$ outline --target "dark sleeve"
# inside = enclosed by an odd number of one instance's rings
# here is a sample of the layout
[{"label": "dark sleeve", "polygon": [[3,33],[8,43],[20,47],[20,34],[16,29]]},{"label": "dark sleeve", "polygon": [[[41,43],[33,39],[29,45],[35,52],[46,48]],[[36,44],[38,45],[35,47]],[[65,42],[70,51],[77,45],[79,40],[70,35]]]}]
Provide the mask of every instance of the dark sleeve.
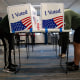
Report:
[{"label": "dark sleeve", "polygon": [[9,23],[8,19],[8,15],[7,15],[1,20],[0,25],[0,34],[1,32],[4,33],[10,33]]}]

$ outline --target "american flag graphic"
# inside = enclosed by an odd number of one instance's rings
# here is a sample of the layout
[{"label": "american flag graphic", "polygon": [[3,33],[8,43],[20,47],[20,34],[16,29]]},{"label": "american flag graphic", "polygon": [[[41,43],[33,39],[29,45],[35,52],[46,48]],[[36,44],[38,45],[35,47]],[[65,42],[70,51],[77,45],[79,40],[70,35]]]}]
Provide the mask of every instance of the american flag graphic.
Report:
[{"label": "american flag graphic", "polygon": [[45,20],[42,21],[43,28],[46,28],[44,27],[49,28],[54,28],[58,27],[59,28],[63,27],[63,16],[59,16],[51,19]]},{"label": "american flag graphic", "polygon": [[11,23],[11,27],[12,31],[19,31],[23,30],[27,28],[28,31],[31,27],[32,29],[31,17],[27,17],[17,22],[13,23]]}]

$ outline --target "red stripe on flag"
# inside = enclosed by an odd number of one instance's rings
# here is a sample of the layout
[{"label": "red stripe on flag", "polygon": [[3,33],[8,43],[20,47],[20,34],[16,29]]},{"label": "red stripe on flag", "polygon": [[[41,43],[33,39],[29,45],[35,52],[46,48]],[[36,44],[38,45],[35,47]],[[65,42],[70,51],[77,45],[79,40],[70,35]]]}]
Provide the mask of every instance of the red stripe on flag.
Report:
[{"label": "red stripe on flag", "polygon": [[57,28],[62,28],[64,26],[62,25],[59,27]]},{"label": "red stripe on flag", "polygon": [[31,22],[27,24],[26,27],[28,27],[31,23]]},{"label": "red stripe on flag", "polygon": [[21,20],[25,21],[23,20],[27,19],[31,19],[31,17],[27,17]]},{"label": "red stripe on flag", "polygon": [[59,18],[57,19],[63,18],[63,16],[60,16],[53,18],[56,19]]},{"label": "red stripe on flag", "polygon": [[28,29],[32,28],[32,25],[28,28]]},{"label": "red stripe on flag", "polygon": [[63,21],[63,17],[60,16],[58,17],[53,18],[55,22]]},{"label": "red stripe on flag", "polygon": [[61,22],[57,24],[58,26],[64,22]]},{"label": "red stripe on flag", "polygon": [[27,26],[29,30],[32,26],[31,23],[31,17],[29,17],[31,16],[27,17],[21,20],[24,26],[25,24],[26,28]]},{"label": "red stripe on flag", "polygon": [[24,23],[26,21],[31,21],[31,19],[26,19],[21,21]]},{"label": "red stripe on flag", "polygon": [[54,19],[54,21],[63,21],[63,19]]},{"label": "red stripe on flag", "polygon": [[60,26],[58,28],[64,27],[63,26],[63,16],[60,16],[53,18],[54,22],[58,25],[56,26]]},{"label": "red stripe on flag", "polygon": [[28,21],[23,23],[25,25],[29,23],[31,23],[31,21]]},{"label": "red stripe on flag", "polygon": [[55,24],[56,23],[58,23],[62,21],[62,20],[55,21],[54,19]]}]

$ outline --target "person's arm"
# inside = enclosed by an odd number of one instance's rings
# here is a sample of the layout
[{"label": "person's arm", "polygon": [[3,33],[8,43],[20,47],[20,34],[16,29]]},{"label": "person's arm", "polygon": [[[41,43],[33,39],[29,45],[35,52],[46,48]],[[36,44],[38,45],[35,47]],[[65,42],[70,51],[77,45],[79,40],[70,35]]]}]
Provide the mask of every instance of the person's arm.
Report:
[{"label": "person's arm", "polygon": [[8,15],[7,15],[1,20],[0,25],[0,34],[1,32],[4,33],[10,33],[9,23],[8,19]]}]

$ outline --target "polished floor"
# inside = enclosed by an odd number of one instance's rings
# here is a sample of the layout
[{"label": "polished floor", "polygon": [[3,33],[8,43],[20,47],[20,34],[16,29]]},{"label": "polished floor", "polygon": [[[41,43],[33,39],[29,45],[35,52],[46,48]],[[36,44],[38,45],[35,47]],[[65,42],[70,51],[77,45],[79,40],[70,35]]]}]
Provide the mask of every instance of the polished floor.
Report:
[{"label": "polished floor", "polygon": [[[36,45],[32,48],[31,44],[29,47],[29,49],[28,48],[26,53],[26,50],[25,45],[21,45],[20,48],[20,53],[19,55],[18,49],[19,48],[15,47],[15,58],[16,64],[19,64],[17,65],[21,64],[20,68],[19,68],[20,70],[19,71],[15,73],[11,73],[3,72],[4,62],[4,55],[2,49],[3,48],[1,45],[0,56],[0,80],[80,80],[80,70],[73,72],[67,72],[66,74],[66,67],[65,63],[67,59],[65,58],[62,59],[62,68],[60,65],[60,58],[58,56],[59,52],[59,48],[57,45],[57,52],[56,54],[55,46],[51,45],[47,45],[41,44],[40,45]],[[74,56],[73,52],[74,52],[73,46],[71,43],[69,46],[69,57],[68,57],[69,59],[67,60],[72,61]],[[14,56],[12,52],[12,59],[14,63]],[[29,52],[27,51],[29,50]]]}]

